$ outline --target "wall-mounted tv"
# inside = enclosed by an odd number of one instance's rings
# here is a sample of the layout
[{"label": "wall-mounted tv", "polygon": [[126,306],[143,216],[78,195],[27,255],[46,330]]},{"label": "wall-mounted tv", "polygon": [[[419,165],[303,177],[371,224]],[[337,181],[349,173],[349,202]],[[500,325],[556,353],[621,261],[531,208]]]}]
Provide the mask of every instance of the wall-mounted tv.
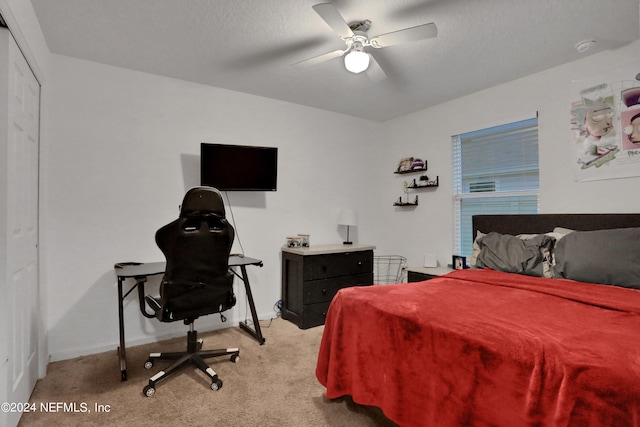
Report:
[{"label": "wall-mounted tv", "polygon": [[278,149],[274,147],[265,147],[201,143],[201,185],[214,187],[221,191],[277,191],[277,171]]}]

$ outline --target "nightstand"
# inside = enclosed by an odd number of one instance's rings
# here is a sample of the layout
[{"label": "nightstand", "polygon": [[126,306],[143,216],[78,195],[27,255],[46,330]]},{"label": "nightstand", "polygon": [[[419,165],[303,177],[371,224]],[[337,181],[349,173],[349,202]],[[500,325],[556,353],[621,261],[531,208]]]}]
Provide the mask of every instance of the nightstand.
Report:
[{"label": "nightstand", "polygon": [[439,276],[444,275],[454,270],[447,266],[442,266],[438,267],[408,267],[407,271],[408,277],[408,282],[416,282],[428,280],[432,279]]},{"label": "nightstand", "polygon": [[318,326],[324,323],[328,308],[332,299],[340,289],[352,286],[365,286],[373,284],[373,251],[376,246],[368,245],[320,245],[308,247],[282,247],[282,317],[294,323],[302,329]]}]

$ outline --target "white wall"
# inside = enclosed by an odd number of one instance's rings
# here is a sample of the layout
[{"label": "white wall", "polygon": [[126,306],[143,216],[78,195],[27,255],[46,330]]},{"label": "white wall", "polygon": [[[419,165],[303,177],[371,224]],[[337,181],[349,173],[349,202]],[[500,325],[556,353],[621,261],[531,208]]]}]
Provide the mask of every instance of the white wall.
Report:
[{"label": "white wall", "polygon": [[[336,224],[337,211],[343,207],[361,208],[373,191],[366,166],[372,153],[365,151],[369,145],[380,146],[381,124],[291,104],[66,57],[53,54],[53,67],[50,142],[42,151],[43,177],[42,199],[44,258],[47,273],[43,280],[49,294],[50,352],[54,360],[113,348],[118,340],[116,282],[112,264],[122,261],[152,261],[164,259],[154,243],[155,230],[176,218],[185,190],[199,184],[199,147],[202,142],[273,146],[279,147],[278,192],[228,193],[237,233],[233,252],[240,252],[239,240],[247,255],[264,260],[264,268],[248,268],[258,314],[262,320],[274,316],[273,306],[280,298],[280,249],[287,235],[309,232],[313,244],[340,242],[342,238]],[[181,322],[169,325],[140,317],[134,296],[128,298],[125,310],[128,342],[154,341],[156,336],[185,333]],[[239,304],[227,315],[231,324],[251,316],[244,301],[244,288],[238,287]],[[209,316],[198,321],[200,330],[220,325],[218,316]],[[365,226],[358,228],[367,241],[375,241]]]},{"label": "white wall", "polygon": [[[118,261],[152,261],[162,258],[152,238],[157,228],[175,218],[184,190],[197,184],[199,145],[201,141],[276,146],[280,149],[279,190],[273,193],[228,193],[239,237],[247,255],[263,259],[266,266],[249,270],[260,319],[272,317],[274,304],[280,297],[280,248],[287,234],[310,232],[313,244],[340,242],[342,238],[334,220],[340,207],[356,207],[361,219],[355,233],[356,242],[376,244],[378,253],[406,255],[412,265],[421,265],[424,252],[437,252],[441,264],[449,261],[452,249],[451,135],[522,118],[540,111],[541,206],[542,212],[640,212],[640,199],[624,196],[635,193],[640,178],[576,183],[567,162],[571,161],[568,105],[574,93],[571,81],[603,74],[614,64],[622,66],[638,58],[640,46],[638,42],[617,51],[607,52],[384,123],[376,123],[281,102],[55,55],[51,59],[51,75],[47,78],[43,133],[46,137],[41,156],[41,216],[42,286],[47,292],[49,348],[53,360],[115,348],[117,340],[116,282],[112,267]],[[420,205],[415,208],[396,208],[391,205],[401,194],[401,182],[408,177],[392,174],[400,158],[413,155],[427,158],[430,176],[440,175],[439,189],[419,191]],[[125,311],[128,342],[148,342],[162,336],[183,334],[183,324],[165,325],[140,317],[135,298],[129,297]],[[232,324],[248,316],[242,288],[238,288],[239,303],[229,317]],[[199,320],[200,330],[221,326],[215,315]]]},{"label": "white wall", "polygon": [[389,225],[388,235],[377,247],[390,253],[399,253],[409,257],[409,265],[422,265],[424,252],[437,252],[441,264],[450,263],[452,251],[452,215],[451,136],[465,132],[535,116],[535,112],[539,111],[539,141],[541,184],[540,211],[546,213],[640,212],[640,198],[633,196],[640,185],[640,177],[584,182],[575,182],[573,165],[576,161],[570,128],[570,102],[574,100],[578,89],[576,82],[606,75],[608,71],[626,67],[631,64],[640,65],[640,40],[621,49],[600,53],[569,64],[539,73],[385,123],[388,136],[386,153],[388,176],[381,192],[388,199],[394,194],[398,197],[401,193],[401,182],[409,176],[395,177],[391,175],[396,159],[410,155],[427,157],[429,164],[429,175],[440,175],[440,187],[435,191],[420,190],[420,204],[416,209],[398,208],[384,210],[379,222]]}]

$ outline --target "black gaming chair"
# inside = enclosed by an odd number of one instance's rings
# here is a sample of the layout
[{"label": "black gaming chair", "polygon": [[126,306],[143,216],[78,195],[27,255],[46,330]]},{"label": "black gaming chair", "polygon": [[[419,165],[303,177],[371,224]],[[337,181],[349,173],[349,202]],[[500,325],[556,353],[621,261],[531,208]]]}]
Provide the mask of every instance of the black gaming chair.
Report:
[{"label": "black gaming chair", "polygon": [[153,365],[155,360],[162,359],[177,360],[174,364],[150,378],[149,383],[143,388],[143,393],[149,397],[155,394],[156,383],[166,378],[188,362],[192,362],[207,375],[211,378],[211,389],[217,390],[223,386],[215,371],[206,364],[204,359],[221,356],[230,355],[232,363],[239,361],[239,348],[232,348],[202,351],[202,340],[198,340],[193,324],[195,319],[203,315],[220,313],[222,320],[226,320],[221,313],[235,305],[236,299],[233,290],[233,274],[229,271],[228,260],[234,237],[234,228],[226,221],[224,205],[221,196],[217,189],[209,187],[197,187],[189,190],[184,197],[179,218],[158,230],[156,234],[156,242],[166,258],[165,274],[160,286],[160,298],[146,296],[146,302],[155,312],[155,316],[162,322],[171,322],[181,320],[190,327],[187,337],[187,352],[151,353],[144,366],[149,370]]}]

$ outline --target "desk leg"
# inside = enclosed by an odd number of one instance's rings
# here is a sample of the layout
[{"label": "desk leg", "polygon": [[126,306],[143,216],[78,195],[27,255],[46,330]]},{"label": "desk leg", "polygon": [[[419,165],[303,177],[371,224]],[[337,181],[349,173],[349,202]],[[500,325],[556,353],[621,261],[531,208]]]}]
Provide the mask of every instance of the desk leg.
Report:
[{"label": "desk leg", "polygon": [[248,299],[253,321],[253,329],[249,326],[244,321],[240,321],[239,324],[240,328],[244,330],[254,337],[262,346],[265,342],[265,339],[262,335],[260,326],[253,299],[249,281],[245,265],[240,265],[243,280],[245,287],[246,294]]},{"label": "desk leg", "polygon": [[124,299],[123,292],[123,286],[124,278],[118,277],[118,304],[119,326],[119,333],[120,343],[118,351],[120,362],[121,378],[122,382],[127,380],[126,363],[125,332],[124,330],[124,326],[123,299]]}]

